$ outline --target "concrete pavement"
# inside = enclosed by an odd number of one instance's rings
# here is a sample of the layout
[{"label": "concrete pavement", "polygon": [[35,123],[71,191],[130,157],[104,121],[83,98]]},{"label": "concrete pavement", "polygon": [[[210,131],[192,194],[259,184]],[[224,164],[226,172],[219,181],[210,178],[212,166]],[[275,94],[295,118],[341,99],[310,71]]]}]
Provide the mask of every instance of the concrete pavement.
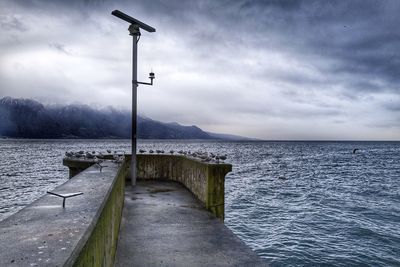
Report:
[{"label": "concrete pavement", "polygon": [[268,266],[264,261],[225,226],[222,221],[203,208],[202,204],[195,198],[193,194],[179,183],[168,181],[143,180],[138,182],[135,189],[128,185],[126,187],[122,224],[120,230],[115,266],[254,266]]}]

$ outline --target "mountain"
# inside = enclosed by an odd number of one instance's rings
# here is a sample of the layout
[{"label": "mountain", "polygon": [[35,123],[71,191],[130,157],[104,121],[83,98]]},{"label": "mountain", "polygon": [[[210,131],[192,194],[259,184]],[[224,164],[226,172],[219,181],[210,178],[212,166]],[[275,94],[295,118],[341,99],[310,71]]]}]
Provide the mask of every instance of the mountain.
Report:
[{"label": "mountain", "polygon": [[228,140],[235,141],[255,141],[260,140],[260,139],[245,137],[236,135],[228,134],[215,133],[209,132],[205,132],[209,135],[214,139]]},{"label": "mountain", "polygon": [[[34,100],[26,99],[17,99],[6,97],[0,99],[0,136],[15,138],[126,138],[131,138],[131,118],[130,113],[117,110],[112,108],[102,109],[94,109],[86,105],[46,106]],[[147,139],[221,139],[206,132],[196,126],[184,126],[177,123],[165,123],[157,121],[142,116],[138,116],[138,138]]]}]

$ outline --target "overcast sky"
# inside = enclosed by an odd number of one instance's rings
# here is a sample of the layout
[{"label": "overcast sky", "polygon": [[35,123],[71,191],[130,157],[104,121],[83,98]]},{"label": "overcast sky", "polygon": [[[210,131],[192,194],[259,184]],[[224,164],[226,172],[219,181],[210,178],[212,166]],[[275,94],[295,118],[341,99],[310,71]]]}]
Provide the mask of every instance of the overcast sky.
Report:
[{"label": "overcast sky", "polygon": [[132,39],[127,31],[128,25],[110,14],[112,10],[118,9],[156,28],[156,33],[143,32],[139,44],[139,80],[146,81],[151,68],[156,74],[155,85],[138,87],[139,112],[151,118],[167,122],[175,121],[187,125],[197,125],[205,130],[268,139],[381,140],[400,140],[400,0],[372,1],[300,1],[278,0],[262,1],[230,0],[164,1],[158,0],[118,1],[33,1],[1,0],[0,5],[0,96],[34,98],[45,103],[78,103],[129,109],[131,105],[131,53]]}]

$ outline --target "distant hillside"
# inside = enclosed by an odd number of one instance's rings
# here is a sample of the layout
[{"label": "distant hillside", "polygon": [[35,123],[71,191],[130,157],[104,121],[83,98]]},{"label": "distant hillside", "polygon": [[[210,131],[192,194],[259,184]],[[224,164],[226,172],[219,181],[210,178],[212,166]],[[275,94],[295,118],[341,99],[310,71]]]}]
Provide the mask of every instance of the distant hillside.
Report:
[{"label": "distant hillside", "polygon": [[214,139],[230,140],[233,141],[252,141],[261,140],[259,139],[246,137],[235,135],[228,134],[224,134],[208,132],[206,133],[208,134]]},{"label": "distant hillside", "polygon": [[[94,109],[86,105],[49,106],[45,106],[36,101],[28,99],[17,99],[5,97],[0,100],[0,136],[16,138],[122,138],[130,138],[131,134],[131,119],[129,113],[116,110],[112,108],[102,109]],[[138,116],[138,138],[147,139],[221,139],[215,137],[195,126],[183,126],[177,123],[165,123]]]}]

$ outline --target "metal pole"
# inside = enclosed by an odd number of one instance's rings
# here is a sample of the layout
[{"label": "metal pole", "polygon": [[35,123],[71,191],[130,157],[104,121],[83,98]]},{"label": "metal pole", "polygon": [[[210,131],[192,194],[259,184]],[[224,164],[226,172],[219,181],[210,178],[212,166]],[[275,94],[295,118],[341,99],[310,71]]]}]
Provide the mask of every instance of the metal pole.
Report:
[{"label": "metal pole", "polygon": [[[139,83],[137,80],[137,44],[140,38],[140,28],[148,32],[155,32],[156,29],[126,14],[118,10],[113,10],[111,14],[131,24],[128,29],[133,39],[132,67],[132,129],[131,138],[132,142],[131,147],[132,147],[131,154],[131,182],[132,186],[136,186],[137,174],[137,157],[136,153],[137,147],[137,87]],[[154,73],[150,72],[150,77],[151,83],[145,83],[141,82],[140,84],[144,84],[153,85]]]},{"label": "metal pole", "polygon": [[137,175],[137,156],[136,152],[137,148],[137,85],[138,87],[137,80],[137,43],[140,36],[140,31],[138,25],[131,24],[128,29],[133,38],[132,68],[132,124],[131,143],[132,141],[131,147],[132,147],[131,151],[132,155],[131,162],[131,185],[134,186],[136,185]]}]

